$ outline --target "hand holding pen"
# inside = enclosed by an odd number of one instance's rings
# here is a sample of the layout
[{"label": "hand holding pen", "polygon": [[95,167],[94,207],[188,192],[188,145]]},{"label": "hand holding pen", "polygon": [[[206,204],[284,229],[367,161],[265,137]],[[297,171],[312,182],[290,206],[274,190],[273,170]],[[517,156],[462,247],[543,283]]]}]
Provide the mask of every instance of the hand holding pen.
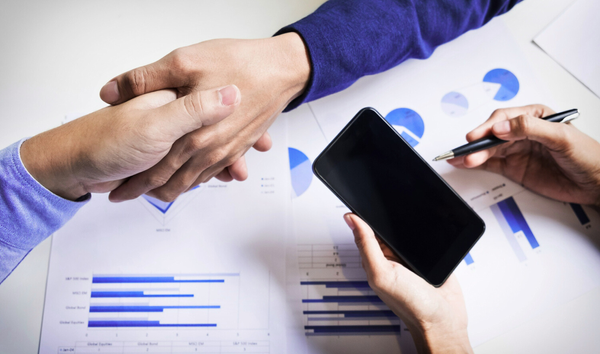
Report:
[{"label": "hand holding pen", "polygon": [[[467,141],[474,142],[492,135],[504,142],[497,143],[492,147],[448,160],[449,163],[458,168],[476,168],[500,174],[538,193],[554,199],[575,203],[595,205],[600,209],[600,144],[571,124],[556,124],[542,118],[559,119],[550,108],[542,105],[531,105],[522,107],[499,109],[483,124],[467,134]],[[566,117],[575,118],[567,110]]]},{"label": "hand holding pen", "polygon": [[[473,153],[491,148],[507,142],[507,140],[503,140],[494,135],[490,135],[471,141],[466,144],[444,153],[436,157],[433,161],[445,160]],[[567,123],[579,117],[579,113],[577,109],[573,109],[554,114],[541,118],[542,119],[548,122],[561,123]],[[503,123],[504,127],[509,127],[507,123]],[[497,129],[501,129],[499,125]]]}]

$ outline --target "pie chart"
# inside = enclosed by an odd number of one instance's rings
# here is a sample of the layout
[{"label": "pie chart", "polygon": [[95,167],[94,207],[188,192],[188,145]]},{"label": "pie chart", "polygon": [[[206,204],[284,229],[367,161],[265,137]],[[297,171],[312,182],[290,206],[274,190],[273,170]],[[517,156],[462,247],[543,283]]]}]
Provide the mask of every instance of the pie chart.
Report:
[{"label": "pie chart", "polygon": [[296,198],[303,194],[309,187],[313,177],[311,161],[309,159],[304,153],[297,149],[288,147],[291,176],[292,190],[292,197]]},{"label": "pie chart", "polygon": [[442,110],[448,115],[454,117],[458,117],[462,116],[466,114],[469,106],[467,98],[462,94],[458,92],[450,92],[443,96],[441,103]]},{"label": "pie chart", "polygon": [[507,101],[515,97],[518,92],[520,87],[519,82],[516,76],[511,72],[505,69],[498,68],[490,71],[483,77],[483,82],[487,83],[498,84],[500,85],[493,98],[497,101]]},{"label": "pie chart", "polygon": [[420,115],[416,112],[408,108],[398,108],[387,114],[385,118],[412,147],[418,145],[424,133],[424,122]]}]

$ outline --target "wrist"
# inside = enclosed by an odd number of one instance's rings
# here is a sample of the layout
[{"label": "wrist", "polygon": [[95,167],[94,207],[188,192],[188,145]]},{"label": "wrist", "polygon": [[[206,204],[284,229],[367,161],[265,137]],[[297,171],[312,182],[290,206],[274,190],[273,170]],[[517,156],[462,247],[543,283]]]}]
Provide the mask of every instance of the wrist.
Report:
[{"label": "wrist", "polygon": [[287,91],[290,97],[289,101],[301,95],[304,91],[309,81],[311,73],[311,65],[308,51],[303,40],[297,32],[289,32],[269,38],[275,47],[275,52],[280,54],[279,61],[282,67],[281,74],[282,78],[287,85]]},{"label": "wrist", "polygon": [[438,327],[438,328],[423,329],[421,328],[409,328],[419,353],[473,353],[468,336],[467,328],[457,328],[451,329]]},{"label": "wrist", "polygon": [[61,128],[57,128],[33,137],[25,141],[21,146],[20,152],[21,160],[25,168],[34,179],[43,186],[54,194],[62,198],[75,201],[88,193],[84,186],[77,180],[71,168],[74,154],[76,150],[71,148],[71,142],[68,136],[62,136],[56,132]]}]

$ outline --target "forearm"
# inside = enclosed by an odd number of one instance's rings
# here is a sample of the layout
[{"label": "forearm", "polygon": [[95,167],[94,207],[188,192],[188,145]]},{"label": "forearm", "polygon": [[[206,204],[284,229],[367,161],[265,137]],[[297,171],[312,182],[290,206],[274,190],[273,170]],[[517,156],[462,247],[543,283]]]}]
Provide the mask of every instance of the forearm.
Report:
[{"label": "forearm", "polygon": [[428,330],[412,326],[408,326],[410,331],[418,353],[423,354],[438,354],[442,353],[446,354],[465,353],[473,353],[473,351],[469,341],[466,329],[447,330],[443,328],[432,328]]},{"label": "forearm", "polygon": [[0,283],[4,280],[28,253],[33,248],[68,221],[85,202],[73,202],[57,196],[44,187],[33,178],[25,168],[20,158],[19,149],[22,143],[18,142],[0,151]]},{"label": "forearm", "polygon": [[298,32],[302,37],[308,50],[312,64],[311,77],[305,93],[290,104],[287,109],[292,109],[301,103],[311,101],[345,89],[362,76],[378,73],[391,68],[410,58],[422,59],[429,57],[438,46],[447,42],[472,29],[480,27],[495,17],[511,9],[519,0],[462,0],[450,1],[428,0],[329,0],[312,14],[297,22],[280,30],[278,34],[289,32]]}]

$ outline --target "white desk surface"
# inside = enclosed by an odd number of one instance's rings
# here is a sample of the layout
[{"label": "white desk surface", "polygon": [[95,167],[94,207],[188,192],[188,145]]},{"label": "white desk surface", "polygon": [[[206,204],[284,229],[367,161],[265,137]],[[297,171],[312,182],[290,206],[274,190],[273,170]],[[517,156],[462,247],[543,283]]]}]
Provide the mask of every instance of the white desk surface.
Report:
[{"label": "white desk surface", "polygon": [[[278,29],[312,12],[323,0],[232,0],[224,1],[204,0],[182,1],[24,1],[2,2],[0,10],[0,146],[4,147],[26,136],[31,136],[58,125],[65,114],[91,111],[104,106],[98,96],[100,87],[115,75],[132,68],[155,61],[175,48],[213,38],[254,38],[270,36]],[[526,0],[502,18],[514,35],[535,72],[554,100],[553,104],[558,109],[578,107],[584,116],[574,124],[600,141],[600,100],[530,41],[570,4],[573,0]],[[600,338],[597,334],[597,320],[600,316],[600,292],[599,288],[530,321],[476,348],[476,353],[560,353],[569,352],[586,353],[597,352],[600,347]],[[0,353],[36,353],[38,348],[50,246],[47,239],[33,251],[0,287]]]}]

